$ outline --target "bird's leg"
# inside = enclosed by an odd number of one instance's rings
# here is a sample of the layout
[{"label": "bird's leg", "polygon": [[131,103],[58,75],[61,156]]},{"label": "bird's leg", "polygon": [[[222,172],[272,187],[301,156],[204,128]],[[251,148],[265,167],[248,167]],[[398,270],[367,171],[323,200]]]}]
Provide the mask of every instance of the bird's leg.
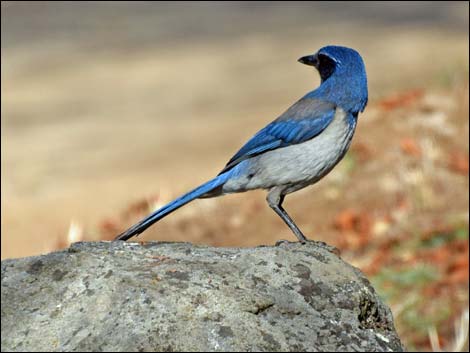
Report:
[{"label": "bird's leg", "polygon": [[268,193],[267,200],[270,207],[279,215],[292,231],[301,243],[306,243],[307,239],[287,213],[281,206],[284,199],[284,195],[281,195],[281,189],[274,188]]}]

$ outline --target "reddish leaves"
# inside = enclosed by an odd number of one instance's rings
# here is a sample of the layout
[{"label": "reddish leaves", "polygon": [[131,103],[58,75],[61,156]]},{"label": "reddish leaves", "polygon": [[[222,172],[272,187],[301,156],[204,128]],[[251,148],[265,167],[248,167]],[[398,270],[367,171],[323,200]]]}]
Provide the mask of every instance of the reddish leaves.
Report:
[{"label": "reddish leaves", "polygon": [[362,248],[366,246],[371,236],[371,227],[372,221],[370,215],[366,212],[360,212],[353,209],[347,209],[337,215],[334,221],[335,228],[345,235],[340,238],[338,246],[342,249],[348,248],[354,250]]},{"label": "reddish leaves", "polygon": [[468,155],[458,151],[454,151],[450,156],[449,159],[449,163],[448,165],[451,170],[460,174],[467,175],[469,174],[469,159]]},{"label": "reddish leaves", "polygon": [[451,257],[448,262],[445,270],[446,274],[446,279],[448,283],[452,283],[456,284],[461,283],[468,283],[469,279],[469,245],[468,241],[459,241],[452,244],[452,253]]},{"label": "reddish leaves", "polygon": [[414,139],[409,137],[407,137],[400,140],[400,147],[403,152],[408,155],[416,157],[421,157],[422,153],[421,149]]},{"label": "reddish leaves", "polygon": [[415,89],[406,92],[400,93],[395,94],[379,101],[379,106],[382,110],[386,111],[390,111],[402,107],[407,107],[415,103],[421,99],[424,95],[424,91],[420,89]]}]

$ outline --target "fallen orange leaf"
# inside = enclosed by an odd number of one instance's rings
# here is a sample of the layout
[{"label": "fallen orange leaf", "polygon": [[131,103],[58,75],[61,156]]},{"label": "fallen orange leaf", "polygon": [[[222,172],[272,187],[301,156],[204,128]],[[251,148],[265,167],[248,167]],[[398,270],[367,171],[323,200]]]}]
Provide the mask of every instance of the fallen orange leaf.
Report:
[{"label": "fallen orange leaf", "polygon": [[408,138],[403,138],[400,142],[400,147],[401,149],[405,154],[417,157],[420,157],[422,153],[421,149],[418,145],[414,139],[407,137]]}]

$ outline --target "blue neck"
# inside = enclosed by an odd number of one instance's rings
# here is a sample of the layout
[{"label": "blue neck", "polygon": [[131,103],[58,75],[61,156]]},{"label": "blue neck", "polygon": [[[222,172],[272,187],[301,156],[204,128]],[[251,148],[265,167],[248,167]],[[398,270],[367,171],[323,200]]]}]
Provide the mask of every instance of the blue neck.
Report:
[{"label": "blue neck", "polygon": [[353,75],[347,72],[343,73],[335,73],[325,80],[321,84],[317,89],[308,93],[305,97],[319,99],[331,102],[346,111],[356,116],[358,113],[363,111],[367,103],[368,98],[367,89],[367,82],[365,74]]}]

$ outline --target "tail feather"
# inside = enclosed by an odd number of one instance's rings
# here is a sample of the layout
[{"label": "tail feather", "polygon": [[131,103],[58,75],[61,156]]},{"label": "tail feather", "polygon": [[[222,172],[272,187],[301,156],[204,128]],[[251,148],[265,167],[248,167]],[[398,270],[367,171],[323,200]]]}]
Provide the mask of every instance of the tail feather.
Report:
[{"label": "tail feather", "polygon": [[207,193],[224,184],[228,180],[230,172],[222,174],[187,193],[174,200],[148,216],[124,232],[118,235],[114,240],[127,240],[141,233],[153,224],[177,209],[183,206],[193,200],[202,196]]}]

